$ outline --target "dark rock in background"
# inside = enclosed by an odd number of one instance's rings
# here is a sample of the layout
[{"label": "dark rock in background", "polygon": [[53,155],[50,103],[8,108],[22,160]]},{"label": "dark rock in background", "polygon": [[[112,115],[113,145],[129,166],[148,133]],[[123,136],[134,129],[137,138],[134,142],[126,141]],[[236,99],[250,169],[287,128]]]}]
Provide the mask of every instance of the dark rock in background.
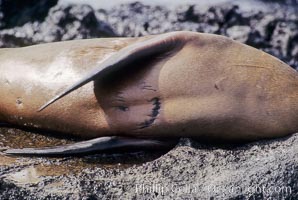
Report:
[{"label": "dark rock in background", "polygon": [[298,33],[298,14],[279,10],[274,10],[266,12],[258,11],[245,12],[241,11],[237,5],[226,5],[210,7],[207,11],[202,12],[199,7],[195,5],[190,5],[182,6],[176,9],[169,9],[158,6],[145,6],[139,2],[133,4],[123,5],[110,10],[111,11],[100,10],[97,15],[99,19],[108,23],[115,30],[116,34],[123,36],[140,36],[150,34],[155,34],[179,30],[185,30],[225,35],[227,36],[265,51],[279,58],[290,65],[294,68],[298,68],[297,62],[298,58],[292,55],[292,49],[295,49],[297,44],[293,41]]},{"label": "dark rock in background", "polygon": [[45,20],[44,19],[48,14],[49,9],[53,6],[57,4],[58,0],[5,0],[1,0],[0,3],[1,20],[0,25],[0,29],[21,26],[28,22],[41,21]]},{"label": "dark rock in background", "polygon": [[[32,21],[26,23],[22,26],[18,26],[14,28],[6,29],[0,31],[0,47],[15,47],[24,46],[41,43],[68,40],[88,38],[101,37],[106,37],[117,36],[106,22],[101,21],[96,18],[94,9],[87,5],[79,5],[63,6],[57,5],[49,9],[48,15],[45,17],[43,21],[40,21],[32,19]],[[34,10],[32,10],[32,16],[34,16]],[[18,24],[18,21],[14,22]]]},{"label": "dark rock in background", "polygon": [[[150,6],[139,3],[135,3],[117,6],[108,10],[95,10],[89,6],[85,5],[71,5],[67,6],[59,5],[55,5],[56,0],[49,3],[42,1],[33,5],[29,4],[20,4],[19,7],[27,5],[26,9],[18,15],[9,19],[4,16],[11,16],[8,13],[16,12],[14,6],[12,9],[12,3],[9,8],[7,1],[3,1],[1,5],[2,15],[4,17],[1,21],[4,27],[9,27],[14,25],[16,27],[0,30],[0,47],[15,47],[48,42],[77,39],[101,37],[128,36],[139,36],[162,33],[172,31],[185,30],[225,35],[241,42],[265,51],[279,58],[290,65],[294,68],[298,69],[296,48],[297,50],[298,21],[298,15],[294,12],[289,12],[285,10],[252,11],[246,12],[241,11],[238,5],[230,5],[212,6],[206,10],[202,10],[198,5],[186,5],[173,9],[169,9],[159,6]],[[47,13],[46,17],[40,14],[39,7],[43,7],[43,13]],[[22,22],[20,16],[27,15]],[[296,2],[287,2],[294,6]]]},{"label": "dark rock in background", "polygon": [[291,5],[297,5],[298,4],[298,0],[263,0],[261,1],[268,2],[276,2],[283,3]]},{"label": "dark rock in background", "polygon": [[[183,138],[174,149],[154,160],[146,160],[144,154],[122,154],[122,158],[116,159],[117,155],[102,155],[88,156],[81,158],[12,158],[0,155],[0,199],[110,199],[114,198],[135,199],[143,198],[150,199],[202,198],[207,199],[298,199],[298,134],[292,136],[276,140],[257,142],[236,147],[231,146],[223,147],[204,145]],[[137,3],[116,6],[108,10],[95,10],[91,7],[86,5],[56,5],[57,1],[12,1],[6,0],[1,2],[0,47],[17,47],[40,43],[76,39],[100,37],[131,36],[140,36],[178,30],[186,30],[210,33],[221,34],[263,50],[281,59],[293,67],[298,69],[298,19],[297,12],[290,12],[286,9],[242,11],[238,5],[223,5],[211,6],[205,9],[195,5],[185,5],[174,8],[167,8],[160,6],[150,6]],[[31,133],[23,133],[18,130],[0,128],[0,148],[2,139],[11,135],[16,140],[22,133],[27,140],[39,140],[41,136],[35,136]],[[297,5],[297,0],[289,0],[285,2],[293,6]],[[271,188],[281,191],[267,191]],[[53,139],[43,138],[46,142]],[[19,140],[25,142],[24,138]]]}]

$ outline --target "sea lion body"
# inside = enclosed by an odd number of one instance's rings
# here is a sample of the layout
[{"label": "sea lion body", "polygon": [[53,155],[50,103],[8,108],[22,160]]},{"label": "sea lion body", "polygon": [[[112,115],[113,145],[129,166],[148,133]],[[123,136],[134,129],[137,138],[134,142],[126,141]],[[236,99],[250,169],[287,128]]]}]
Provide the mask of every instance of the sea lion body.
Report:
[{"label": "sea lion body", "polygon": [[108,129],[108,125],[103,112],[96,100],[93,89],[93,83],[90,83],[78,90],[75,95],[71,94],[60,101],[64,107],[56,106],[43,112],[37,112],[38,107],[53,96],[58,90],[71,84],[80,77],[99,63],[103,59],[117,50],[118,41],[122,39],[93,39],[91,40],[71,41],[37,45],[27,47],[10,49],[3,49],[0,54],[0,60],[2,60],[0,82],[1,82],[0,93],[2,97],[1,102],[1,107],[2,121],[14,124],[54,130],[62,133],[79,135],[84,138],[93,137],[106,133]]},{"label": "sea lion body", "polygon": [[1,97],[0,104],[1,121],[19,125],[53,130],[66,134],[78,135],[84,138],[92,138],[104,136],[167,137],[190,137],[215,140],[247,141],[284,136],[298,131],[298,97],[298,79],[297,72],[284,63],[268,54],[225,37],[209,34],[186,32],[174,32],[171,40],[179,39],[178,45],[167,51],[144,57],[131,62],[124,67],[92,81],[74,91],[49,107],[40,112],[36,112],[40,106],[95,67],[100,65],[121,50],[134,44],[153,39],[159,36],[150,36],[138,38],[118,38],[79,40],[38,45],[27,47],[11,49],[4,49],[0,50],[1,70],[0,81],[1,85],[0,90]]}]

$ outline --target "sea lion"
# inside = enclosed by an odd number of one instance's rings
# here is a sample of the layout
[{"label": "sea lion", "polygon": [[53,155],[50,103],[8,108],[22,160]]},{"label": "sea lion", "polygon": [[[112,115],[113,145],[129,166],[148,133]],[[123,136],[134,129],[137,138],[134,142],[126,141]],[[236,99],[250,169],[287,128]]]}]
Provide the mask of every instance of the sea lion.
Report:
[{"label": "sea lion", "polygon": [[137,38],[114,38],[81,40],[44,44],[21,48],[9,49],[2,49],[0,53],[1,67],[0,86],[0,120],[12,124],[52,130],[67,134],[71,134],[94,139],[66,146],[38,149],[8,149],[5,153],[39,155],[80,153],[117,147],[138,146],[136,147],[151,146],[158,147],[166,144],[167,138],[187,137],[220,141],[250,141],[284,136],[298,131],[298,79],[297,72],[286,64],[269,54],[219,35],[181,31]]}]

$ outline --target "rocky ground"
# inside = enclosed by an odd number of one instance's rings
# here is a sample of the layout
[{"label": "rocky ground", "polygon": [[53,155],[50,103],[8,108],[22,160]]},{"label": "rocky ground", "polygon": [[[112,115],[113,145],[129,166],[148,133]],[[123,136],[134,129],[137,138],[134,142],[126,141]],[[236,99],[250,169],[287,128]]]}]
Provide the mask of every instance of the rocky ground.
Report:
[{"label": "rocky ground", "polygon": [[[238,146],[213,146],[202,144],[182,138],[177,146],[167,152],[145,153],[147,152],[105,154],[73,158],[29,158],[0,156],[0,199],[43,199],[47,198],[58,199],[110,199],[121,197],[125,199],[163,199],[184,198],[191,199],[195,197],[206,199],[298,199],[298,134],[278,140],[264,141]],[[221,34],[263,50],[283,60],[294,68],[298,69],[298,16],[295,11],[297,1],[287,1],[290,7],[269,8],[261,11],[257,8],[250,11],[242,11],[240,3],[227,4],[212,6],[202,9],[198,6],[186,5],[170,9],[162,6],[149,6],[139,3],[119,5],[108,10],[95,10],[91,7],[86,5],[56,5],[57,1],[32,1],[15,4],[7,0],[1,1],[0,42],[0,47],[17,47],[40,43],[67,40],[98,37],[139,36],[177,30],[187,30]],[[3,127],[0,130],[0,148],[8,147],[15,147],[21,145],[28,146],[52,144],[62,144],[72,141],[29,133],[23,130]]]}]

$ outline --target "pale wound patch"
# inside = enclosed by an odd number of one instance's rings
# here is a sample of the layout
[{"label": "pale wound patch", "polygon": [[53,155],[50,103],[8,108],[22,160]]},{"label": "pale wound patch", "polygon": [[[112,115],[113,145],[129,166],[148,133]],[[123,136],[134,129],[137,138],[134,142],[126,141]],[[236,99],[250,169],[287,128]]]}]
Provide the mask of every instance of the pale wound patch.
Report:
[{"label": "pale wound patch", "polygon": [[[16,88],[16,85],[25,92],[25,94],[29,95],[34,91],[32,91],[35,86],[36,88],[36,81],[40,82],[40,77],[36,71],[32,70],[32,64],[21,60],[7,60],[9,61],[4,61],[2,64],[3,69],[4,69],[1,75],[2,76],[0,79],[4,80],[5,85],[4,86],[6,89],[12,92],[16,90],[11,90],[11,88]],[[27,80],[23,78],[26,77],[29,72],[30,74],[30,81],[27,81]]]},{"label": "pale wound patch", "polygon": [[100,56],[100,59],[96,62],[97,66],[101,64],[114,54],[116,52],[111,52],[109,53],[104,54],[101,58]]},{"label": "pale wound patch", "polygon": [[[52,62],[48,63],[43,63],[41,64],[34,62],[19,60],[11,60],[7,61],[2,64],[3,68],[7,69],[2,74],[7,85],[18,85],[27,95],[31,95],[38,86],[43,88],[47,88],[51,85],[58,86],[66,82],[73,82],[80,78],[80,74],[74,70],[72,60],[66,55],[67,54],[63,52],[56,56]],[[23,78],[25,77],[30,78],[30,81]]]},{"label": "pale wound patch", "polygon": [[80,74],[73,68],[73,62],[65,52],[61,52],[47,67],[45,72],[40,76],[44,77],[46,81],[43,81],[43,84],[49,84],[47,83],[56,84],[60,84],[65,82],[74,81],[80,78]]},{"label": "pale wound patch", "polygon": [[114,44],[113,49],[117,51],[127,46],[128,46],[128,44],[126,40],[120,39],[115,40],[111,41],[111,43],[113,46]]}]

